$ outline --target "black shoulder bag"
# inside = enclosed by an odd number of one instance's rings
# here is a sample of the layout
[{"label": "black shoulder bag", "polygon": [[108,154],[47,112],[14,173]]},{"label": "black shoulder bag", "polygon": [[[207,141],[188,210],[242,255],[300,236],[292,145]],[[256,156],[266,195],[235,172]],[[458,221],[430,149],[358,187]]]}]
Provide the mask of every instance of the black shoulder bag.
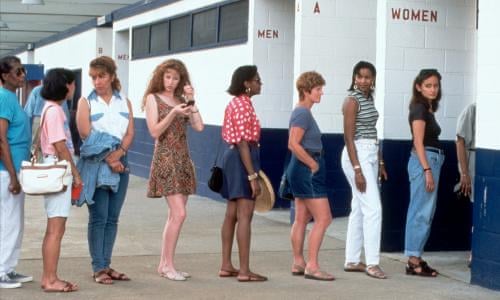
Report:
[{"label": "black shoulder bag", "polygon": [[223,175],[222,168],[221,168],[217,166],[217,162],[222,142],[219,143],[213,166],[211,169],[211,175],[208,181],[208,187],[213,191],[217,193],[220,193],[223,183]]}]

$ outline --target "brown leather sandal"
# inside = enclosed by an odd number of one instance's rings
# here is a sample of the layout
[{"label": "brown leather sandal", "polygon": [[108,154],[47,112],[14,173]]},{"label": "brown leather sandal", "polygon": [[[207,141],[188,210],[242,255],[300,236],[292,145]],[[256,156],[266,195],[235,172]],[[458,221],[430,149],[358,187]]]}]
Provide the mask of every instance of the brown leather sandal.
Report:
[{"label": "brown leather sandal", "polygon": [[378,279],[386,279],[387,277],[383,270],[381,269],[379,265],[369,265],[368,267],[367,265],[366,271],[365,271],[368,276]]},{"label": "brown leather sandal", "polygon": [[118,272],[115,270],[111,268],[110,268],[108,269],[107,270],[107,274],[112,280],[125,281],[129,281],[131,280],[126,274]]},{"label": "brown leather sandal", "polygon": [[108,285],[113,284],[113,279],[108,275],[108,271],[107,269],[103,269],[103,270],[97,272],[93,274],[94,281],[97,283],[102,284]]},{"label": "brown leather sandal", "polygon": [[367,265],[362,262],[355,263],[353,262],[349,262],[344,265],[344,271],[347,272],[365,272]]}]

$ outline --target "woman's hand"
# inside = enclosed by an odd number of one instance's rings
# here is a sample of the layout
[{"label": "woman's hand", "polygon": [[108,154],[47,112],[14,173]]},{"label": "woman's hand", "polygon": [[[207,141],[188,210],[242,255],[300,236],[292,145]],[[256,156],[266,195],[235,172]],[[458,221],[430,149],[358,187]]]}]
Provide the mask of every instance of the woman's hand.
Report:
[{"label": "woman's hand", "polygon": [[464,195],[465,196],[470,196],[471,192],[471,176],[470,178],[469,174],[462,174],[460,180],[460,193]]},{"label": "woman's hand", "polygon": [[185,103],[182,103],[175,106],[172,111],[177,115],[181,115],[188,116],[191,114],[191,106],[186,105]]},{"label": "woman's hand", "polygon": [[82,185],[83,183],[81,178],[80,175],[76,175],[78,176],[73,176],[73,186],[76,186],[77,187]]},{"label": "woman's hand", "polygon": [[110,162],[119,161],[122,156],[123,152],[119,147],[118,149],[113,151],[107,156],[105,160],[109,163]]},{"label": "woman's hand", "polygon": [[310,167],[311,173],[314,174],[319,170],[319,165],[315,160],[314,163],[312,167]]},{"label": "woman's hand", "polygon": [[191,85],[187,84],[183,87],[184,95],[184,97],[188,100],[193,100],[194,98],[194,90]]},{"label": "woman's hand", "polygon": [[252,199],[254,199],[261,194],[261,189],[258,178],[250,181],[250,185],[252,190]]},{"label": "woman's hand", "polygon": [[380,164],[379,167],[379,180],[384,180],[384,181],[388,179],[388,176],[386,171],[385,166],[384,164]]},{"label": "woman's hand", "polygon": [[107,162],[109,167],[111,168],[112,172],[117,173],[123,173],[125,170],[125,168],[123,164],[118,160],[119,161],[113,161]]},{"label": "woman's hand", "polygon": [[431,192],[435,189],[435,185],[432,173],[432,171],[430,170],[426,171],[424,171],[425,180],[426,184],[426,190],[427,192]]},{"label": "woman's hand", "polygon": [[364,193],[366,190],[366,181],[364,176],[362,172],[360,171],[355,171],[355,180],[356,188],[362,193]]},{"label": "woman's hand", "polygon": [[10,183],[8,187],[9,192],[10,192],[15,195],[19,194],[21,191],[21,187],[19,182],[17,178],[18,177],[14,177],[13,179],[12,177]]}]

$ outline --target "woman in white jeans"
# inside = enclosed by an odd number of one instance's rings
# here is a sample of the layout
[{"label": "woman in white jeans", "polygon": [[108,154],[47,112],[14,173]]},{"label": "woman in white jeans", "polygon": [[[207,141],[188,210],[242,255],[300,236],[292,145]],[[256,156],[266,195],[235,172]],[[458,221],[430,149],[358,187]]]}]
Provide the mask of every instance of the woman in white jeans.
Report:
[{"label": "woman in white jeans", "polygon": [[[351,212],[349,218],[346,243],[346,258],[344,268],[345,272],[363,272],[372,277],[380,279],[387,278],[384,272],[379,266],[380,241],[381,233],[381,218],[382,214],[378,179],[387,179],[387,176],[381,154],[378,147],[376,125],[378,118],[378,113],[375,107],[372,94],[375,86],[376,70],[372,63],[361,61],[354,66],[351,85],[348,91],[350,92],[343,105],[345,147],[342,153],[341,165],[352,190]],[[364,245],[366,264],[361,261],[361,250]]]}]

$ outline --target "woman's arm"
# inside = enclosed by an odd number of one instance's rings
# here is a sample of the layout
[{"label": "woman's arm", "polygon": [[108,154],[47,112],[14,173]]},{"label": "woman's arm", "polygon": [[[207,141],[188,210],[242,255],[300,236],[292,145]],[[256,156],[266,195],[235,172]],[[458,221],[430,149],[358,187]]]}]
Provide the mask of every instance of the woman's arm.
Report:
[{"label": "woman's arm", "polygon": [[356,127],[355,125],[356,117],[359,107],[357,101],[352,97],[347,97],[345,101],[344,100],[343,111],[344,139],[347,152],[355,174],[355,180],[356,188],[362,193],[366,191],[366,181],[362,172],[355,145],[354,140]]},{"label": "woman's arm", "polygon": [[10,146],[8,142],[7,135],[8,130],[9,126],[9,122],[6,119],[0,118],[0,149],[1,153],[0,157],[10,177],[10,183],[7,189],[13,194],[19,194],[21,189],[12,159],[11,155]]},{"label": "woman's arm", "polygon": [[127,104],[129,112],[129,121],[128,125],[127,130],[122,140],[120,148],[124,151],[128,151],[129,148],[133,141],[133,140],[135,133],[134,120],[132,106],[130,100],[127,99]]},{"label": "woman's arm", "polygon": [[457,136],[456,144],[457,158],[459,163],[460,183],[460,192],[466,196],[470,195],[471,191],[471,178],[470,178],[466,151],[465,140],[462,136]]},{"label": "woman's arm", "polygon": [[192,107],[191,105],[190,118],[189,116],[191,126],[193,129],[199,132],[201,132],[204,128],[204,124],[201,115],[197,106],[193,105]]},{"label": "woman's arm", "polygon": [[237,145],[238,150],[243,164],[248,175],[250,176],[249,179],[252,191],[252,198],[254,198],[260,194],[261,190],[259,183],[258,185],[257,177],[250,179],[256,174],[251,158],[250,149],[247,141],[241,140]]},{"label": "woman's arm", "polygon": [[57,156],[60,160],[65,160],[69,162],[71,166],[71,170],[73,178],[73,184],[77,186],[79,186],[82,182],[80,175],[75,165],[71,154],[66,145],[66,140],[62,140],[52,144],[56,152]]},{"label": "woman's arm", "polygon": [[146,112],[146,122],[150,133],[153,138],[156,139],[169,127],[177,114],[182,114],[188,116],[192,108],[183,104],[185,103],[176,105],[167,115],[166,117],[161,120],[157,119],[159,118],[157,104],[153,94],[149,94],[146,99],[145,114]]},{"label": "woman's arm", "polygon": [[288,149],[302,162],[310,168],[312,173],[314,173],[319,170],[319,166],[317,162],[310,156],[300,143],[304,135],[305,131],[303,128],[297,127],[291,127],[289,136],[288,145]]},{"label": "woman's arm", "polygon": [[121,163],[117,163],[121,158],[126,155],[129,148],[133,141],[134,136],[135,132],[134,125],[133,113],[131,103],[127,98],[127,104],[129,112],[129,121],[127,129],[125,134],[123,137],[119,148],[113,151],[106,157],[106,161],[111,168],[113,172],[119,173],[123,172],[125,168]]},{"label": "woman's arm", "polygon": [[76,115],[76,122],[78,131],[81,138],[83,139],[87,138],[91,131],[90,114],[90,108],[88,104],[88,100],[83,97],[79,99]]},{"label": "woman's arm", "polygon": [[420,163],[424,171],[424,175],[426,180],[426,190],[431,193],[435,187],[431,169],[426,156],[424,144],[424,138],[426,123],[424,120],[413,120],[411,124],[413,133],[413,145]]}]

